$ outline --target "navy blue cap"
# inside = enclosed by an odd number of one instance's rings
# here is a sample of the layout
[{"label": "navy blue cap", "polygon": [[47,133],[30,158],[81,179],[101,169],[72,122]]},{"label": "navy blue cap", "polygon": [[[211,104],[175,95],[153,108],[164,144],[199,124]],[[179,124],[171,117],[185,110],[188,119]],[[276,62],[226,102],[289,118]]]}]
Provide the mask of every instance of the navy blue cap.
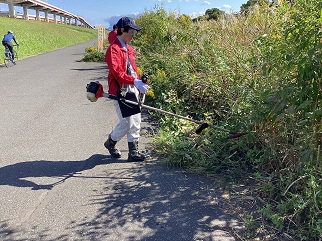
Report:
[{"label": "navy blue cap", "polygon": [[128,17],[123,17],[116,23],[118,24],[116,24],[119,29],[122,28],[127,27],[127,26],[136,30],[139,31],[143,28],[135,24],[134,20],[132,18]]}]

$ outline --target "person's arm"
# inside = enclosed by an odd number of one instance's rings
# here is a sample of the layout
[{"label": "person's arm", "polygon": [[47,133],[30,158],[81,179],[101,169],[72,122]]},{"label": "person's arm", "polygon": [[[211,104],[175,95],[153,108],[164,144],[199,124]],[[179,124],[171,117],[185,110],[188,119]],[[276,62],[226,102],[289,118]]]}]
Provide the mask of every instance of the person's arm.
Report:
[{"label": "person's arm", "polygon": [[13,39],[17,46],[18,45],[19,46],[18,42],[13,35]]},{"label": "person's arm", "polygon": [[124,84],[129,84],[133,85],[134,83],[135,78],[133,76],[126,74],[126,62],[124,62],[126,57],[126,53],[120,48],[116,45],[111,45],[113,46],[110,46],[106,53],[105,61],[106,61],[110,71],[121,87]]},{"label": "person's arm", "polygon": [[[106,53],[105,60],[107,62],[109,69],[110,73],[114,76],[114,78],[118,83],[119,86],[123,86],[123,84],[126,84],[135,85],[135,87],[139,89],[140,92],[144,94],[148,90],[149,86],[146,84],[142,82],[142,80],[135,78],[131,75],[126,74],[126,53],[123,49],[116,45],[111,45],[108,49]],[[132,48],[128,47],[129,51],[128,53],[133,61],[135,63],[134,58],[135,60],[134,52]],[[135,71],[136,69],[136,65],[134,64],[134,65]]]}]

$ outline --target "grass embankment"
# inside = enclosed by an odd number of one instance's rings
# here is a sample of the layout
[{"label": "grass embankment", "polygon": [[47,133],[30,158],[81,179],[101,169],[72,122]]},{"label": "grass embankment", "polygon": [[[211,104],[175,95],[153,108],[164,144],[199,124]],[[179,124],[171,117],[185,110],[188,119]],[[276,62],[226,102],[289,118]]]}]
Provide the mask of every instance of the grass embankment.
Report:
[{"label": "grass embankment", "polygon": [[[281,234],[294,240],[322,240],[322,157],[321,153],[322,135],[322,12],[322,2],[317,0],[298,0],[292,5],[282,4],[277,7],[267,6],[256,8],[245,15],[238,14],[225,16],[217,21],[202,21],[194,23],[189,17],[159,9],[144,14],[135,22],[143,27],[133,42],[138,54],[138,66],[150,75],[150,83],[155,94],[146,99],[151,105],[173,112],[209,122],[239,132],[249,132],[239,139],[227,139],[227,133],[210,128],[200,136],[195,134],[196,125],[183,120],[156,113],[161,127],[155,142],[157,149],[172,164],[197,172],[226,179],[233,185],[239,184],[250,178],[258,185],[239,197],[252,196],[251,206],[257,201],[262,206],[250,213],[245,213],[242,217],[248,229],[243,240],[250,240],[256,237],[260,240],[280,240],[276,235]],[[241,204],[249,200],[241,199]]]},{"label": "grass embankment", "polygon": [[13,31],[15,36],[18,41],[20,46],[18,52],[19,58],[23,58],[39,54],[72,45],[91,40],[97,38],[97,30],[67,25],[43,22],[33,20],[25,21],[27,20],[14,19],[6,17],[0,17],[0,27],[1,41],[4,34],[6,34],[9,29]]}]

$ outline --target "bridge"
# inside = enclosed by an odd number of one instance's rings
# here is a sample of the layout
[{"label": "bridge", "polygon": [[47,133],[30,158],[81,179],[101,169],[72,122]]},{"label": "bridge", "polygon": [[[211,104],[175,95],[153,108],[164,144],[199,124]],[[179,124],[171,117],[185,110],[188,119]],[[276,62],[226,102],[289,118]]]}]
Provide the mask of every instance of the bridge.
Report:
[{"label": "bridge", "polygon": [[[0,12],[0,16],[6,16],[14,18],[18,18],[28,20],[36,20],[41,21],[52,22],[77,26],[87,28],[95,28],[89,24],[83,17],[76,15],[62,9],[56,7],[45,2],[38,0],[0,0],[0,3],[7,3],[8,5],[9,12]],[[15,13],[15,6],[23,7],[23,13]],[[35,15],[30,15],[29,12],[30,9],[35,11]],[[45,13],[41,16],[41,12]]]}]

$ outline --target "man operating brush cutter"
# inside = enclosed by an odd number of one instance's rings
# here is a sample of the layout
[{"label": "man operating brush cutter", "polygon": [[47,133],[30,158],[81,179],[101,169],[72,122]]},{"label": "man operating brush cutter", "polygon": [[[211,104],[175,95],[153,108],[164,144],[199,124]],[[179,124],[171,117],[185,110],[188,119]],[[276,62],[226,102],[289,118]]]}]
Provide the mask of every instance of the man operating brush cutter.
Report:
[{"label": "man operating brush cutter", "polygon": [[[117,23],[117,34],[116,38],[108,48],[105,55],[105,62],[107,63],[109,71],[108,76],[108,94],[109,98],[113,99],[117,115],[118,115],[119,121],[115,128],[110,132],[109,136],[104,145],[109,151],[112,157],[117,158],[121,158],[121,153],[116,147],[117,142],[121,140],[125,136],[127,137],[129,153],[128,154],[128,161],[144,161],[147,157],[138,150],[138,146],[140,135],[141,114],[140,107],[136,105],[127,104],[120,100],[121,97],[138,103],[140,93],[145,94],[149,88],[147,81],[147,77],[144,78],[144,82],[139,78],[137,68],[135,61],[135,53],[133,47],[129,45],[136,33],[143,28],[137,25],[131,17],[122,17]],[[101,85],[98,85],[95,98],[104,96],[103,89]]]},{"label": "man operating brush cutter", "polygon": [[[104,145],[109,151],[112,157],[117,158],[121,158],[121,153],[116,147],[117,142],[122,139],[125,135],[127,136],[129,152],[128,155],[128,161],[144,161],[147,157],[138,150],[138,146],[140,134],[141,114],[141,107],[178,117],[200,124],[199,128],[196,131],[197,135],[201,133],[203,129],[208,128],[208,124],[169,112],[152,107],[144,105],[144,94],[149,90],[148,81],[148,76],[145,75],[139,78],[135,61],[135,55],[134,50],[129,44],[137,32],[141,30],[141,27],[136,25],[133,19],[128,17],[122,17],[117,23],[117,37],[109,47],[106,52],[105,59],[109,69],[108,80],[108,93],[104,93],[102,85],[98,82],[91,82],[87,87],[87,98],[92,102],[103,96],[113,99],[119,121],[115,128],[110,132],[109,136]],[[233,136],[230,138],[236,138],[244,134],[242,133],[235,133],[225,129],[215,126],[211,126],[219,130],[228,132]],[[143,99],[140,98],[140,94],[143,94]]]},{"label": "man operating brush cutter", "polygon": [[[90,101],[95,102],[99,98],[104,96],[105,97],[118,100],[121,107],[121,112],[123,116],[127,116],[141,111],[141,108],[144,108],[155,111],[165,114],[173,116],[193,122],[199,124],[198,128],[195,130],[196,134],[201,134],[203,130],[209,127],[213,128],[219,131],[227,132],[230,135],[225,139],[236,139],[248,133],[246,132],[241,133],[239,132],[235,132],[216,125],[211,125],[205,122],[200,121],[189,118],[185,116],[180,115],[160,109],[143,104],[144,102],[144,97],[138,101],[135,99],[134,101],[130,99],[125,96],[121,95],[117,97],[104,92],[101,84],[97,81],[98,82],[90,82],[87,86],[87,97]],[[143,75],[142,82],[146,82],[148,78],[146,75]]]}]

